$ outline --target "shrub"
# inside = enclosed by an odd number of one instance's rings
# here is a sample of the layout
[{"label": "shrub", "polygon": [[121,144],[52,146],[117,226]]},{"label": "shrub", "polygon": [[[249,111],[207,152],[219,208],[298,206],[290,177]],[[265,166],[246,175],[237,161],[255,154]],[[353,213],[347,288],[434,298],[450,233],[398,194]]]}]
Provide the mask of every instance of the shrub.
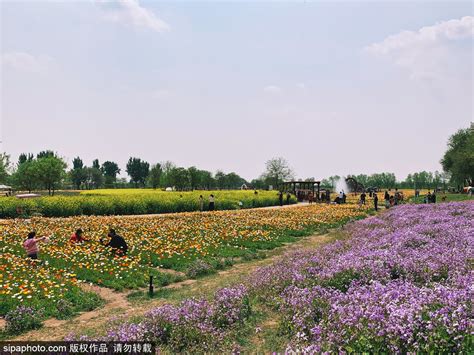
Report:
[{"label": "shrub", "polygon": [[200,259],[197,259],[190,263],[185,272],[186,276],[190,278],[195,278],[206,275],[211,274],[215,272],[215,269],[208,263]]},{"label": "shrub", "polygon": [[5,318],[6,322],[6,331],[11,334],[17,334],[29,330],[38,328],[42,326],[43,310],[36,310],[35,308],[24,306],[18,306],[17,308],[12,310],[6,314]]}]

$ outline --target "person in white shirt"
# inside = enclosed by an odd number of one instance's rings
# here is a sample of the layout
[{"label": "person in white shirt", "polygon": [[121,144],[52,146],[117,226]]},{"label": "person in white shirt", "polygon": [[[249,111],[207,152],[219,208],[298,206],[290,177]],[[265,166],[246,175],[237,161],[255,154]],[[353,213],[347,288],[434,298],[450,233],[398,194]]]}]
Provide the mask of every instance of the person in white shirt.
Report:
[{"label": "person in white shirt", "polygon": [[211,194],[209,198],[209,211],[214,211],[215,209],[215,199],[213,194]]}]

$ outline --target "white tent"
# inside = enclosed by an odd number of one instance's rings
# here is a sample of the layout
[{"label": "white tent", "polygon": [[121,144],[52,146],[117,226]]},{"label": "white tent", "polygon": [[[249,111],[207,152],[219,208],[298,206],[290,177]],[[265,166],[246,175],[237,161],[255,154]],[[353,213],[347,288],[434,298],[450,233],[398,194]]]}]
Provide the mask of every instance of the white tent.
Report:
[{"label": "white tent", "polygon": [[11,190],[12,188],[12,187],[5,185],[1,185],[0,183],[0,190]]},{"label": "white tent", "polygon": [[37,198],[42,196],[40,194],[28,193],[26,194],[19,194],[14,197],[16,197],[20,199]]}]

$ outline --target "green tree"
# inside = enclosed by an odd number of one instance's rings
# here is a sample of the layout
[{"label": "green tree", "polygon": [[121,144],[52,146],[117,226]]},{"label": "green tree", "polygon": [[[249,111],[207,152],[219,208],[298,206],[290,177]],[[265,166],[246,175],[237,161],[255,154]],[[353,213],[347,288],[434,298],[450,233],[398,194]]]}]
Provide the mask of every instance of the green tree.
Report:
[{"label": "green tree", "polygon": [[448,148],[443,157],[441,163],[444,171],[450,173],[452,182],[459,185],[474,185],[474,125],[471,123],[471,128],[459,130],[450,137],[448,143]]},{"label": "green tree", "polygon": [[94,159],[92,165],[93,168],[101,170],[100,169],[100,164],[98,159]]},{"label": "green tree", "polygon": [[162,172],[161,181],[161,185],[166,187],[170,187],[174,184],[170,181],[170,173],[176,166],[173,162],[169,161],[164,161],[166,162],[161,163]]},{"label": "green tree", "polygon": [[190,179],[188,170],[182,167],[174,167],[169,173],[169,181],[176,189],[181,190],[186,189],[184,188],[190,187]]},{"label": "green tree", "polygon": [[265,189],[267,185],[266,185],[265,181],[261,178],[256,178],[258,179],[253,179],[250,183],[253,189]]},{"label": "green tree", "polygon": [[331,175],[328,179],[331,185],[332,189],[335,189],[337,185],[337,184],[341,178],[340,176],[336,175],[332,176]]},{"label": "green tree", "polygon": [[85,177],[85,182],[87,189],[96,189],[101,187],[103,183],[104,178],[101,170],[94,167],[86,167],[85,169],[84,167]]},{"label": "green tree", "polygon": [[18,164],[19,165],[20,165],[25,162],[29,161],[31,162],[34,158],[33,154],[29,153],[27,154],[23,153],[19,155]]},{"label": "green tree", "polygon": [[71,181],[76,188],[76,189],[80,189],[82,184],[84,183],[87,177],[86,178],[86,173],[84,167],[83,160],[78,157],[77,157],[73,159],[73,167],[71,171],[69,173],[71,180]]},{"label": "green tree", "polygon": [[211,172],[206,170],[200,170],[200,175],[201,187],[208,190],[215,188],[216,182]]},{"label": "green tree", "polygon": [[42,151],[37,154],[37,159],[45,158],[50,157],[55,157],[56,155],[53,151],[49,150],[44,150],[46,151]]},{"label": "green tree", "polygon": [[10,156],[5,153],[1,154],[0,155],[0,183],[5,183],[10,173]]},{"label": "green tree", "polygon": [[135,184],[136,188],[140,184],[144,186],[149,173],[149,163],[141,160],[140,158],[134,158],[130,157],[128,162],[126,166],[126,173],[130,176],[131,182]]},{"label": "green tree", "polygon": [[13,182],[15,187],[19,190],[28,190],[26,191],[31,192],[38,187],[40,183],[39,178],[37,160],[25,160],[23,163],[19,164],[16,171],[13,175]]},{"label": "green tree", "polygon": [[200,170],[198,170],[195,166],[191,166],[193,167],[188,168],[188,173],[190,182],[190,186],[192,190],[196,189],[197,188],[201,185],[201,179],[202,175]]},{"label": "green tree", "polygon": [[162,173],[161,164],[157,163],[151,167],[148,178],[149,180],[149,182],[152,188],[155,189],[160,186],[161,177]]},{"label": "green tree", "polygon": [[37,167],[38,180],[49,193],[49,195],[54,195],[55,190],[57,189],[61,182],[65,174],[66,164],[61,158],[55,156],[47,155],[43,155],[42,157],[37,159],[35,163]]},{"label": "green tree", "polygon": [[246,184],[246,180],[234,172],[233,172],[226,174],[225,181],[225,188],[230,189],[240,189],[243,184]]},{"label": "green tree", "polygon": [[108,187],[112,187],[116,182],[117,176],[120,172],[121,170],[119,167],[117,163],[110,161],[105,161],[102,165],[101,169],[104,175],[105,179],[105,186]]},{"label": "green tree", "polygon": [[293,179],[294,174],[287,161],[281,157],[276,158],[272,158],[266,162],[266,169],[263,176],[269,183],[275,187],[279,184],[287,180]]},{"label": "green tree", "polygon": [[222,171],[218,170],[216,173],[214,178],[215,178],[217,188],[220,189],[225,189],[226,185],[226,174]]}]

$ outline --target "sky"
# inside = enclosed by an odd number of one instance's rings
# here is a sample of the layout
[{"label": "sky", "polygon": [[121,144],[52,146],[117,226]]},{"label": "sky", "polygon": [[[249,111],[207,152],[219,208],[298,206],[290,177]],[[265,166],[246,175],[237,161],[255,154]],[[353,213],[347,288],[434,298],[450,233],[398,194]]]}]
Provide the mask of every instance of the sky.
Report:
[{"label": "sky", "polygon": [[234,171],[249,180],[263,173],[267,159],[281,156],[287,160],[298,178],[324,178],[329,176],[390,171],[400,179],[413,172],[442,170],[439,163],[451,134],[473,122],[473,62],[474,12],[472,2],[406,1],[395,2],[317,1],[259,2],[135,1],[2,1],[0,5],[1,15],[0,137],[3,150],[15,161],[20,153],[53,149],[71,165],[73,157],[80,156],[88,166],[93,159],[117,161],[124,172],[128,157],[135,156],[152,163],[169,160],[180,166],[196,166],[202,169]]}]

